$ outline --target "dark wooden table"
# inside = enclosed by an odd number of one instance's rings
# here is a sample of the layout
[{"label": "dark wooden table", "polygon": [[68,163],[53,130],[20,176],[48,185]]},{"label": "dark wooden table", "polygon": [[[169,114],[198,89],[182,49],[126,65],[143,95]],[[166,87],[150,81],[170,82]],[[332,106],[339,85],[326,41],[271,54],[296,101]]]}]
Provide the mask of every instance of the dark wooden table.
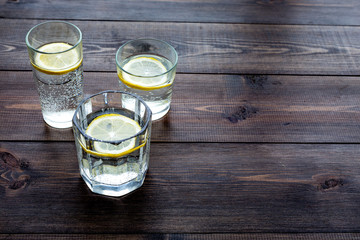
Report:
[{"label": "dark wooden table", "polygon": [[[254,0],[102,1],[96,0],[83,1],[0,0],[0,239],[57,239],[65,238],[94,239],[324,239],[360,239],[360,66],[360,4],[358,0]],[[54,130],[43,122],[25,43],[25,35],[33,25],[49,19],[62,19],[76,24],[83,31],[85,93],[89,95],[105,89],[118,89],[115,61],[115,51],[125,41],[140,37],[154,37],[170,42],[180,54],[171,110],[165,119],[153,124],[149,173],[142,188],[123,198],[104,197],[90,192],[79,175],[72,130]]]}]

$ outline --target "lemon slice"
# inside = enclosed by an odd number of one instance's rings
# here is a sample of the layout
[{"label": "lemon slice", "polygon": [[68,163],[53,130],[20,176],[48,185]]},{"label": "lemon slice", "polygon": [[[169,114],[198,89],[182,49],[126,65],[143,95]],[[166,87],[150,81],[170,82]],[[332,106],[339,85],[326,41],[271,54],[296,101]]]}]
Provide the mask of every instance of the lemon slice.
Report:
[{"label": "lemon slice", "polygon": [[142,57],[137,57],[132,59],[123,66],[123,68],[126,72],[120,70],[118,74],[121,81],[128,86],[136,89],[147,90],[152,90],[162,88],[171,85],[171,83],[166,84],[167,80],[167,75],[160,75],[168,71],[166,68],[158,59],[151,57],[140,56]]},{"label": "lemon slice", "polygon": [[[123,139],[128,138],[133,136],[141,130],[140,125],[135,121],[129,118],[119,114],[115,114],[105,114],[95,118],[89,125],[86,130],[86,134],[92,137],[100,140],[109,141],[114,141]],[[119,145],[96,141],[94,144],[94,148],[96,152],[101,154],[104,156],[109,156],[129,153],[133,151],[135,147],[135,138],[134,138],[121,142]]]},{"label": "lemon slice", "polygon": [[38,70],[50,74],[64,74],[68,72],[72,71],[79,67],[82,61],[82,59],[78,51],[75,49],[66,52],[62,52],[74,47],[72,45],[62,42],[54,42],[56,43],[51,43],[44,45],[37,49],[37,50],[42,52],[46,52],[47,54],[40,53],[36,53],[33,66]]}]

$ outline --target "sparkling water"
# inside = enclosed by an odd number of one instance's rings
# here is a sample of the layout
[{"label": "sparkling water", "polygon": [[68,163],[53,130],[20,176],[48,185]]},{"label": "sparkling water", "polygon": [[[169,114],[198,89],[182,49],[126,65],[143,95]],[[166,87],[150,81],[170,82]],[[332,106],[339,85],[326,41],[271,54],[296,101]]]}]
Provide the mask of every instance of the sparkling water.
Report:
[{"label": "sparkling water", "polygon": [[[120,89],[123,91],[129,92],[137,95],[141,97],[147,104],[150,108],[153,113],[152,118],[152,120],[156,120],[159,119],[165,115],[170,110],[170,106],[172,94],[172,85],[162,88],[148,91],[144,90],[135,89],[130,87],[126,85],[120,81]],[[130,106],[134,106],[134,99],[127,96],[123,96],[123,100],[126,105]]]},{"label": "sparkling water", "polygon": [[50,126],[58,128],[67,128],[72,126],[72,118],[77,106],[83,97],[83,74],[82,63],[78,68],[73,71],[61,75],[53,74],[49,74],[33,69],[33,73],[40,99],[44,121]]}]

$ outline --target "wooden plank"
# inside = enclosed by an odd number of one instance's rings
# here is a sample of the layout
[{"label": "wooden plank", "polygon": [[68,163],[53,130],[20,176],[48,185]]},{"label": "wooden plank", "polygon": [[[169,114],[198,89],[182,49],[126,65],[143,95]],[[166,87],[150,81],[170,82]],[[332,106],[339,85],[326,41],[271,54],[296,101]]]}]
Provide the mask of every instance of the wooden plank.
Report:
[{"label": "wooden plank", "polygon": [[106,239],[110,240],[115,239],[141,240],[158,239],[170,239],[193,240],[248,240],[289,240],[289,239],[296,240],[317,240],[321,239],[334,240],[347,240],[349,239],[356,240],[360,239],[360,234],[356,233],[304,233],[290,234],[274,233],[232,234],[217,234],[211,233],[213,234],[7,234],[0,234],[0,239],[9,240],[34,240],[45,239],[49,240],[64,239],[93,240],[99,240]]},{"label": "wooden plank", "polygon": [[358,204],[360,200],[360,162],[355,160],[360,158],[360,147],[356,144],[233,144],[211,143],[153,143],[151,147],[150,168],[143,186],[135,192],[123,198],[115,198],[105,197],[91,193],[79,176],[74,143],[68,142],[0,142],[1,153],[0,158],[0,232],[4,234],[49,233],[57,234],[62,233],[112,234],[185,233],[296,233],[355,232],[360,228],[360,214]]},{"label": "wooden plank", "polygon": [[[115,71],[115,53],[119,46],[127,40],[142,37],[154,37],[168,41],[175,47],[179,54],[178,72],[185,73],[210,73],[214,74],[223,73],[256,74],[297,74],[320,75],[358,75],[360,70],[360,27],[328,26],[261,25],[244,24],[168,23],[136,22],[124,22],[72,21],[82,29],[84,37],[84,68],[88,71]],[[0,19],[0,70],[31,70],[25,44],[25,36],[28,30],[41,21],[35,20],[18,20]]]},{"label": "wooden plank", "polygon": [[107,20],[140,21],[203,22],[244,23],[294,24],[315,24],[338,25],[359,25],[360,21],[359,15],[360,7],[358,0],[345,0],[340,2],[335,0],[308,0],[286,1],[277,0],[273,1],[265,0],[258,1],[248,0],[206,0],[150,1],[132,0],[122,1],[120,5],[117,1],[97,1],[93,0],[87,1],[83,0],[79,1],[43,1],[38,0],[26,1],[5,1],[0,1],[0,18],[7,18],[49,19],[88,20]]},{"label": "wooden plank", "polygon": [[[166,118],[153,123],[152,134],[152,141],[177,142],[295,142],[341,143],[343,142],[356,143],[360,142],[360,131],[359,127],[360,117],[359,101],[360,83],[358,77],[281,76],[271,75],[214,75],[178,74],[176,77],[171,108]],[[58,130],[47,127],[42,119],[39,102],[31,72],[13,72],[1,71],[0,76],[0,114],[1,118],[0,131],[0,140],[28,140],[73,141],[73,135],[72,130]],[[103,90],[119,88],[116,73],[99,73],[85,72],[85,91],[86,95],[94,94]]]}]

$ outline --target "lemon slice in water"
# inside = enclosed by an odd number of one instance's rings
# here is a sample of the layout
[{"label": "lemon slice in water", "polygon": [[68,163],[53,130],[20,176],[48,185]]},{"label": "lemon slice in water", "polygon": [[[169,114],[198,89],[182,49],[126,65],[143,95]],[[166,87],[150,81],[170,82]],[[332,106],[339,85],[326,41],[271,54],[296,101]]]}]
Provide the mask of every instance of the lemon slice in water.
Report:
[{"label": "lemon slice in water", "polygon": [[[97,117],[91,122],[86,130],[86,134],[97,139],[107,141],[114,141],[123,139],[128,138],[133,136],[141,130],[140,125],[135,121],[129,118],[119,114],[105,114]],[[94,148],[96,152],[104,156],[109,156],[114,155],[125,154],[129,153],[133,151],[135,147],[135,138],[132,138],[121,143],[117,145],[98,141],[94,142]]]},{"label": "lemon slice in water", "polygon": [[126,72],[120,70],[118,74],[121,81],[128,86],[136,89],[147,90],[152,90],[162,88],[171,85],[171,83],[167,84],[166,83],[168,79],[166,74],[162,76],[162,74],[167,72],[166,67],[157,59],[153,57],[144,56],[140,56],[132,59],[125,64],[123,68]]},{"label": "lemon slice in water", "polygon": [[67,52],[63,52],[74,46],[63,42],[54,42],[56,43],[51,43],[44,45],[37,49],[39,51],[44,52],[47,54],[40,53],[36,53],[34,58],[34,62],[33,66],[38,70],[50,74],[64,74],[68,72],[72,71],[79,67],[82,61],[82,59],[79,53],[75,48]]}]

